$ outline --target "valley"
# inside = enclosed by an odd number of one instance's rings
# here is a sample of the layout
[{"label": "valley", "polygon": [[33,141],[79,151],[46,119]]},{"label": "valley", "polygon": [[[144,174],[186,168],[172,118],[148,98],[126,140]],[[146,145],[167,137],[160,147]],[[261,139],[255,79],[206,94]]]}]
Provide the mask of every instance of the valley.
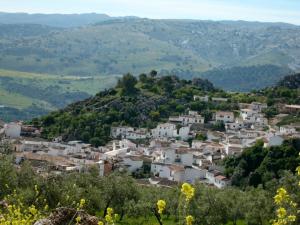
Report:
[{"label": "valley", "polygon": [[73,102],[84,99],[114,85],[120,75],[129,72],[136,76],[146,71],[157,70],[161,76],[170,75],[176,75],[183,79],[206,78],[218,88],[228,91],[238,91],[247,92],[264,88],[274,85],[284,76],[299,71],[300,49],[299,43],[300,31],[299,26],[281,23],[267,23],[236,21],[166,20],[145,19],[136,17],[110,17],[102,14],[62,15],[10,14],[0,12],[0,102],[6,109],[1,108],[0,113],[1,118],[5,120],[28,119],[65,106]]},{"label": "valley", "polygon": [[[0,104],[2,107],[0,111],[1,118],[5,120],[28,119],[32,118],[34,116],[42,115],[49,112],[63,107],[75,101],[83,100],[96,93],[112,86],[117,82],[118,75],[103,76],[95,77],[65,76],[32,73],[4,70],[0,70]],[[33,112],[32,110],[34,111],[33,115],[26,115]],[[15,113],[6,113],[9,111],[14,112]]]}]

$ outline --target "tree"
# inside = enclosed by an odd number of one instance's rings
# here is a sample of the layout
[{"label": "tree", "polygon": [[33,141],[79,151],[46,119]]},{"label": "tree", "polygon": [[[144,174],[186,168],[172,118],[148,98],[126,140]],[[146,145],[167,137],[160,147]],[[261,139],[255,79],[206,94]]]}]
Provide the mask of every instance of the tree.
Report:
[{"label": "tree", "polygon": [[225,125],[223,121],[218,121],[213,125],[213,129],[219,131],[225,131]]},{"label": "tree", "polygon": [[153,78],[157,76],[158,72],[154,70],[153,69],[150,73],[150,76]]},{"label": "tree", "polygon": [[0,153],[3,154],[7,155],[12,154],[13,150],[13,148],[11,144],[7,141],[4,141],[4,140],[0,142]]},{"label": "tree", "polygon": [[118,83],[118,87],[122,88],[122,95],[132,95],[136,93],[137,91],[136,87],[135,86],[137,83],[137,78],[132,75],[128,73],[129,74],[124,75],[122,79],[120,79]]},{"label": "tree", "polygon": [[98,147],[104,144],[102,140],[98,137],[94,137],[92,138],[91,138],[89,142],[91,142],[89,143],[96,147]]},{"label": "tree", "polygon": [[142,83],[146,83],[147,81],[147,75],[143,73],[139,75],[139,79]]},{"label": "tree", "polygon": [[104,216],[106,215],[108,207],[112,207],[117,211],[115,212],[119,212],[121,219],[123,218],[127,211],[127,204],[132,201],[136,202],[139,198],[139,194],[137,190],[137,187],[133,179],[129,177],[124,174],[120,175],[116,174],[111,174],[103,180],[102,185],[102,193],[100,197],[101,197],[104,202],[105,206],[104,211]]}]

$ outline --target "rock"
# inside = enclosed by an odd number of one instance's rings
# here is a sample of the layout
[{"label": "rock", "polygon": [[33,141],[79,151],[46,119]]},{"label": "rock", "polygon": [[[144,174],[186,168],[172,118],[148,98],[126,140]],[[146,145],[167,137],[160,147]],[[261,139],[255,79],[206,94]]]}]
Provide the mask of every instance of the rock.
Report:
[{"label": "rock", "polygon": [[[69,224],[69,222],[74,221],[79,216],[81,219],[80,225],[97,225],[98,223],[98,218],[90,215],[84,211],[83,210],[77,211],[76,209],[70,208],[61,207],[54,210],[48,218],[37,221],[34,225],[62,225]],[[74,223],[76,222],[72,223],[70,224],[76,224]]]},{"label": "rock", "polygon": [[42,220],[38,220],[38,221],[33,224],[35,225],[53,225],[53,223],[48,219],[40,219]]}]

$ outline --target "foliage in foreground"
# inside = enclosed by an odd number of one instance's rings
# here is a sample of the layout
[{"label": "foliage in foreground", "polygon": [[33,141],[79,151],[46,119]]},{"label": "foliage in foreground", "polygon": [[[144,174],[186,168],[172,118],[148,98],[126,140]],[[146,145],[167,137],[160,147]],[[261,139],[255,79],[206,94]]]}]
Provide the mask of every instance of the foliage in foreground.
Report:
[{"label": "foliage in foreground", "polygon": [[[161,212],[160,219],[163,224],[178,224],[186,220],[187,215],[194,224],[205,225],[236,224],[244,220],[246,225],[268,225],[271,220],[275,218],[275,208],[278,204],[273,202],[273,197],[276,193],[276,189],[283,186],[297,207],[300,203],[300,194],[299,179],[294,175],[288,172],[277,182],[273,181],[265,185],[265,190],[261,187],[255,188],[248,188],[244,191],[234,188],[229,188],[221,190],[197,184],[192,187],[183,187],[185,194],[183,195],[180,187],[168,188],[157,188],[137,184],[135,180],[125,174],[113,174],[107,177],[98,177],[98,172],[95,168],[85,173],[74,173],[44,177],[36,175],[26,161],[18,170],[13,166],[11,157],[2,155],[0,167],[0,199],[6,199],[7,204],[17,206],[13,209],[20,207],[21,214],[35,220],[41,216],[46,216],[53,209],[59,207],[82,208],[92,215],[96,215],[103,222],[110,213],[115,223],[135,225],[142,224],[158,224],[156,212]],[[29,211],[32,206],[37,210],[36,217]],[[2,209],[3,218],[8,218],[9,212]],[[287,215],[295,215],[290,213],[290,209],[286,206]],[[158,205],[158,200],[164,201],[164,203]],[[8,198],[16,193],[17,197]],[[300,221],[297,217],[295,224]],[[164,209],[159,211],[159,207]],[[2,223],[6,225],[11,223]]]}]

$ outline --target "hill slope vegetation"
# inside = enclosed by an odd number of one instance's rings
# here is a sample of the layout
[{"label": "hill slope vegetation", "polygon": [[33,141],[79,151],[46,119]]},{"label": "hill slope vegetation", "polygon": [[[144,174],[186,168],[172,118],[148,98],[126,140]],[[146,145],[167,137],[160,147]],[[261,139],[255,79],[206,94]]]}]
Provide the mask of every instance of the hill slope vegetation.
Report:
[{"label": "hill slope vegetation", "polygon": [[[120,74],[125,71],[137,74],[154,69],[167,71],[178,70],[189,72],[202,72],[214,69],[237,67],[244,67],[256,65],[273,65],[295,70],[299,70],[300,48],[300,27],[291,25],[271,23],[227,22],[196,21],[190,20],[154,20],[134,18],[112,18],[95,24],[78,27],[58,28],[42,25],[20,24],[0,24],[0,41],[0,51],[1,55],[0,68],[32,72],[56,74],[89,76],[105,74]],[[261,76],[272,76],[272,70],[266,74],[261,72]],[[42,24],[42,20],[36,22]]]}]

